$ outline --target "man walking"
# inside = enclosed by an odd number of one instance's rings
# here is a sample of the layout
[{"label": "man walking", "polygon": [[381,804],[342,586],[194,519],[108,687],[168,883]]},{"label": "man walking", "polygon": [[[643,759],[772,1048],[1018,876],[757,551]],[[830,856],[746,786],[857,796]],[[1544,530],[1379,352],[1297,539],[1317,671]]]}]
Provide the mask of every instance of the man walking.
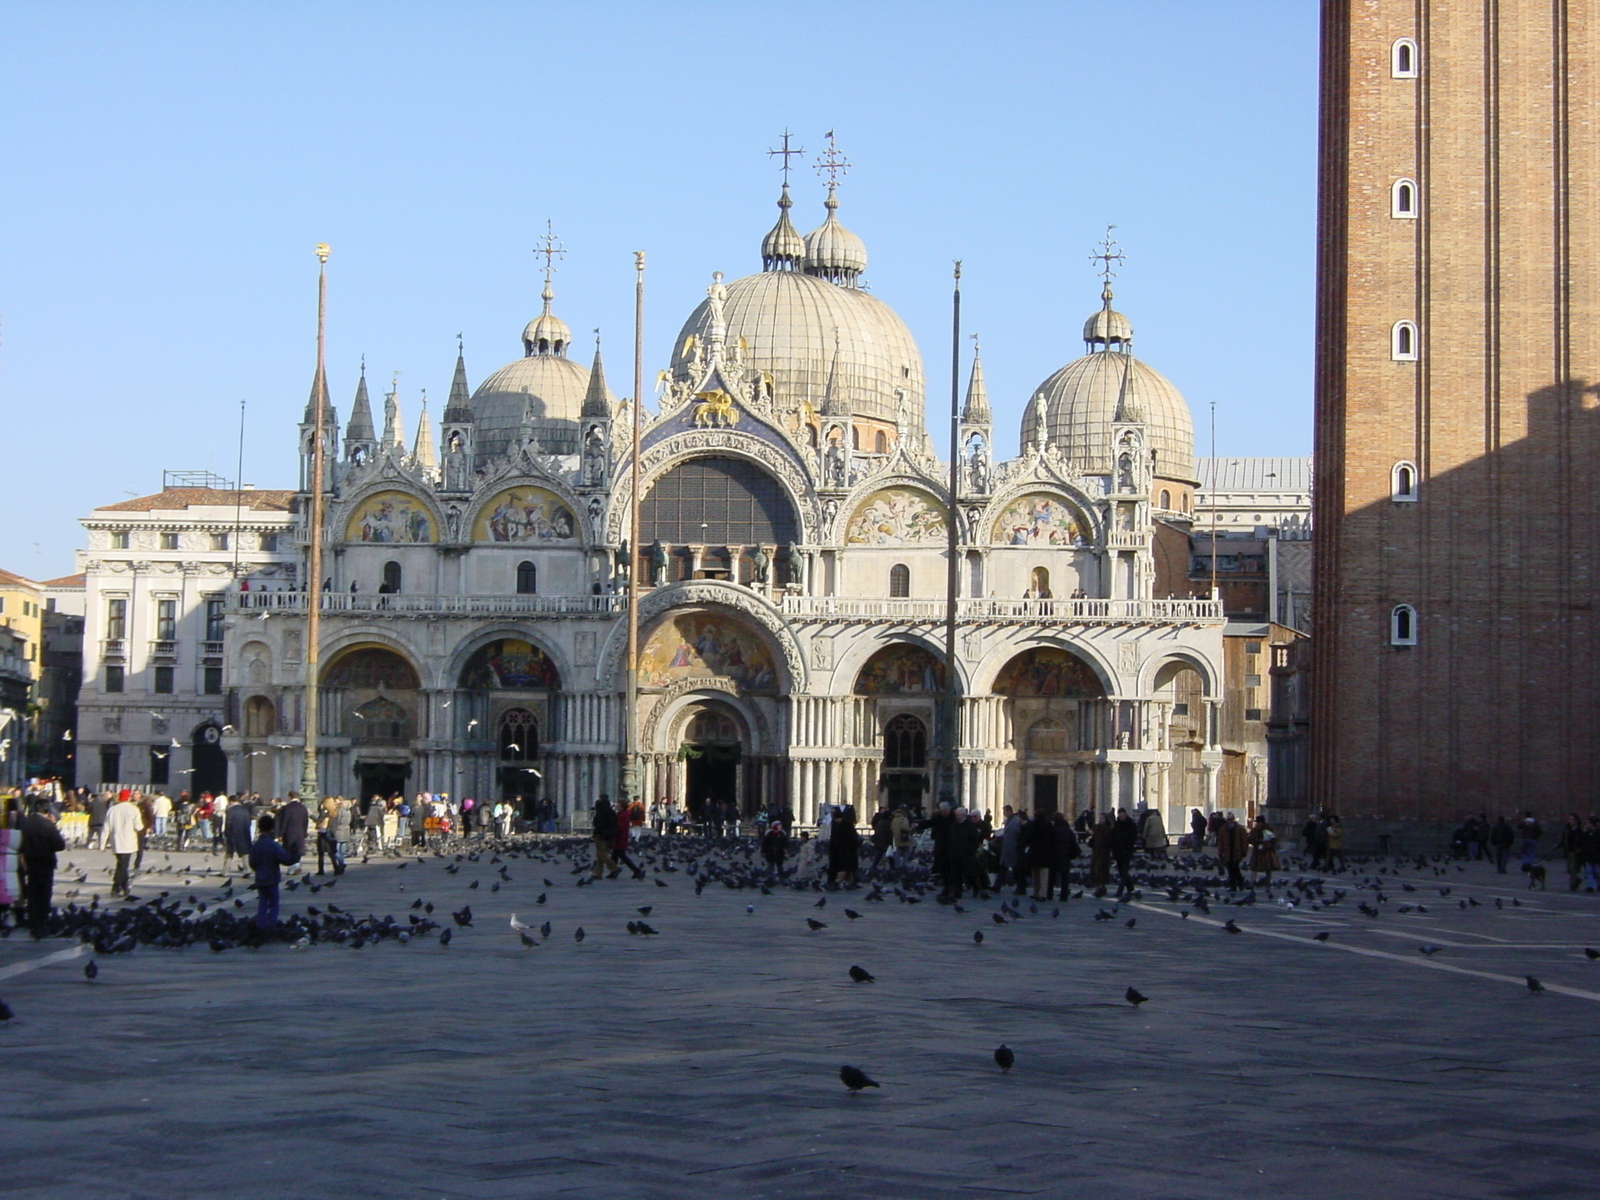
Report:
[{"label": "man walking", "polygon": [[1248,850],[1248,833],[1238,822],[1235,814],[1229,811],[1217,833],[1217,847],[1219,862],[1226,868],[1228,888],[1242,891],[1246,886],[1242,875],[1241,866]]},{"label": "man walking", "polygon": [[309,814],[297,792],[291,791],[278,817],[281,844],[292,856],[293,861],[297,863],[303,858],[308,837],[309,825]]},{"label": "man walking", "polygon": [[592,876],[596,879],[607,873],[614,875],[618,869],[612,857],[612,848],[617,835],[617,816],[610,804],[608,795],[602,793],[595,806],[592,817],[592,838],[595,854]]},{"label": "man walking", "polygon": [[249,864],[255,871],[255,888],[258,892],[258,910],[255,923],[257,928],[264,931],[275,927],[278,922],[281,875],[281,867],[298,861],[274,836],[275,822],[271,813],[261,815],[257,824],[258,836],[250,848],[248,855]]},{"label": "man walking", "polygon": [[123,790],[106,815],[105,839],[107,847],[113,855],[115,864],[111,892],[113,898],[130,899],[130,873],[134,855],[138,852],[144,825],[139,808],[133,801],[130,792]]},{"label": "man walking", "polygon": [[102,791],[94,794],[90,799],[88,809],[88,845],[96,849],[103,849],[104,828],[108,809],[110,805],[110,796]]}]

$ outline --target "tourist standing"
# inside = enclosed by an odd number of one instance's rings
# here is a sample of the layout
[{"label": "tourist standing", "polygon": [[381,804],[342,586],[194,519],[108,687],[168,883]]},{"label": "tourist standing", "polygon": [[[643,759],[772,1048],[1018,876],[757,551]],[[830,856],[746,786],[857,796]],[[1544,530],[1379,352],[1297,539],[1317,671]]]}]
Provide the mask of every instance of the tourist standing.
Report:
[{"label": "tourist standing", "polygon": [[[1036,811],[1032,820],[1026,823],[1019,835],[1020,860],[1031,878],[1031,896],[1034,901],[1049,899],[1051,877],[1055,864],[1056,853],[1054,824],[1051,813],[1041,808]],[[1018,880],[1019,886],[1026,880],[1019,873]]]},{"label": "tourist standing", "polygon": [[1346,866],[1343,847],[1344,833],[1340,819],[1337,814],[1328,814],[1326,818],[1324,837],[1326,849],[1326,859],[1325,864],[1328,870],[1343,870]]},{"label": "tourist standing", "polygon": [[597,801],[592,814],[591,834],[595,855],[593,867],[593,878],[597,879],[608,872],[613,878],[618,871],[611,852],[617,834],[617,815],[612,808],[607,794],[602,794]]},{"label": "tourist standing", "polygon": [[353,802],[341,796],[335,798],[335,806],[331,817],[329,830],[332,844],[332,860],[335,877],[342,875],[346,869],[348,848],[355,832],[355,810]]},{"label": "tourist standing", "polygon": [[1014,894],[1019,895],[1024,893],[1026,881],[1021,867],[1022,837],[1027,821],[1008,804],[1002,808],[1002,823],[1000,835],[999,867],[995,877],[996,890],[1004,889],[1008,884],[1014,887]]},{"label": "tourist standing", "polygon": [[760,843],[762,857],[774,878],[781,878],[788,840],[779,821],[774,821],[769,823]]},{"label": "tourist standing", "polygon": [[1090,836],[1090,852],[1089,885],[1098,892],[1110,883],[1112,836],[1112,819],[1110,813],[1102,813],[1092,828]]},{"label": "tourist standing", "polygon": [[1227,884],[1231,889],[1242,890],[1246,885],[1240,868],[1249,849],[1249,837],[1247,831],[1238,824],[1236,815],[1230,812],[1226,816],[1216,836],[1219,862],[1227,871]]},{"label": "tourist standing", "polygon": [[257,826],[259,833],[248,852],[248,862],[255,872],[255,888],[258,892],[258,909],[255,923],[259,930],[269,930],[278,924],[280,889],[282,866],[292,865],[299,860],[274,837],[275,821],[271,813],[260,816]]},{"label": "tourist standing", "polygon": [[1582,820],[1576,812],[1569,814],[1561,830],[1558,845],[1565,861],[1569,880],[1569,891],[1575,891],[1579,889],[1582,870],[1581,850],[1584,832]]},{"label": "tourist standing", "polygon": [[250,807],[242,796],[229,804],[225,817],[224,840],[224,870],[228,869],[230,856],[236,856],[242,861],[248,859],[251,843],[251,814]]},{"label": "tourist standing", "polygon": [[67,849],[66,844],[51,814],[49,804],[36,800],[21,822],[19,856],[22,873],[22,893],[25,903],[26,921],[34,939],[42,938],[46,932],[52,907],[53,883],[58,853]]},{"label": "tourist standing", "polygon": [[1192,808],[1190,819],[1191,836],[1193,841],[1192,848],[1194,852],[1199,853],[1204,848],[1207,829],[1206,817],[1199,808]]},{"label": "tourist standing", "polygon": [[105,829],[105,843],[113,855],[115,864],[111,890],[113,898],[130,898],[132,864],[139,847],[143,824],[142,814],[128,791],[123,790],[107,813]]},{"label": "tourist standing", "polygon": [[1521,842],[1520,862],[1525,872],[1536,860],[1542,835],[1541,826],[1530,809],[1525,814],[1518,831]]},{"label": "tourist standing", "polygon": [[89,804],[88,833],[88,845],[96,849],[103,848],[104,831],[107,813],[111,800],[107,793],[101,791],[95,793],[90,799]]},{"label": "tourist standing", "polygon": [[1280,869],[1275,833],[1268,825],[1264,815],[1257,815],[1248,835],[1248,841],[1251,848],[1251,871],[1270,889],[1273,870]]},{"label": "tourist standing", "polygon": [[164,837],[168,833],[170,821],[173,809],[172,801],[164,794],[159,794],[152,800],[152,812],[154,832],[155,836]]},{"label": "tourist standing", "polygon": [[829,873],[835,886],[853,886],[856,882],[860,851],[860,836],[855,823],[855,811],[853,806],[845,805],[835,814],[831,823],[831,835],[828,848],[829,858]]},{"label": "tourist standing", "polygon": [[1498,816],[1488,835],[1488,843],[1493,853],[1497,873],[1506,874],[1510,850],[1516,835],[1503,814]]},{"label": "tourist standing", "polygon": [[304,857],[309,829],[309,814],[297,792],[291,791],[285,804],[278,815],[277,823],[281,845],[291,854],[293,862],[297,863]]},{"label": "tourist standing", "polygon": [[1111,829],[1110,851],[1117,870],[1119,895],[1133,890],[1130,868],[1139,833],[1138,826],[1125,808],[1119,808],[1117,817]]},{"label": "tourist standing", "polygon": [[1053,858],[1050,885],[1046,890],[1046,896],[1053,894],[1055,886],[1059,883],[1061,900],[1070,899],[1070,874],[1074,861],[1080,854],[1080,842],[1071,822],[1066,818],[1065,814],[1058,811],[1052,817]]}]

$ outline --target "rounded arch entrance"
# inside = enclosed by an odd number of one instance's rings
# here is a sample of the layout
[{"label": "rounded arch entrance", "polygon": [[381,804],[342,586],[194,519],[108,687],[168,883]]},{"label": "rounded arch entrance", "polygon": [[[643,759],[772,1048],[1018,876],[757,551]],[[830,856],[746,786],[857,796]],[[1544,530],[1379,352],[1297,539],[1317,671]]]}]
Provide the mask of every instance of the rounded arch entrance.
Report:
[{"label": "rounded arch entrance", "polygon": [[1107,700],[1105,686],[1097,670],[1084,658],[1061,646],[1042,645],[1025,648],[1008,659],[997,674],[991,691],[1000,699],[1013,750],[1012,777],[1004,791],[1018,808],[1072,813],[1094,807],[1103,789],[1098,773],[1109,749],[1128,742],[1127,733],[1137,728],[1136,709]]},{"label": "rounded arch entrance", "polygon": [[933,761],[930,748],[938,742],[938,706],[946,684],[946,664],[922,644],[897,640],[875,650],[858,669],[851,691],[865,703],[867,726],[882,749],[877,779],[878,799],[887,807],[924,808],[933,788]]},{"label": "rounded arch entrance", "polygon": [[[1252,814],[1253,790],[1242,776],[1247,765],[1241,755],[1227,755],[1217,789],[1222,795],[1213,798],[1212,769],[1205,760],[1205,752],[1214,743],[1213,706],[1208,699],[1207,679],[1197,664],[1185,658],[1169,658],[1155,665],[1150,672],[1148,689],[1154,696],[1152,723],[1166,753],[1158,771],[1157,795],[1169,830],[1186,830],[1190,808],[1208,812],[1219,802],[1222,808],[1235,807],[1247,819]],[[1236,763],[1240,778],[1230,779],[1228,768]]]},{"label": "rounded arch entrance", "polygon": [[708,829],[720,828],[747,815],[741,799],[741,774],[745,764],[744,747],[751,742],[750,722],[730,700],[698,695],[685,704],[672,723],[678,763],[682,763],[682,796],[692,824]]},{"label": "rounded arch entrance", "polygon": [[363,644],[345,648],[332,657],[322,673],[322,734],[349,738],[351,767],[357,796],[363,812],[373,797],[401,796],[413,771],[413,743],[423,735],[419,677],[414,665],[394,648],[378,644]]},{"label": "rounded arch entrance", "polygon": [[491,795],[514,804],[524,819],[538,819],[538,808],[549,798],[543,782],[547,775],[544,746],[557,739],[554,695],[561,690],[562,678],[558,665],[544,647],[526,636],[507,634],[484,641],[467,654],[457,674],[455,695],[451,702],[453,734],[469,759],[459,775],[479,798]]},{"label": "rounded arch entrance", "polygon": [[784,485],[764,468],[747,458],[730,455],[697,455],[675,463],[653,479],[641,500],[637,567],[643,579],[655,585],[693,579],[716,579],[748,585],[764,573],[774,587],[789,582],[789,547],[802,539],[795,507]]}]

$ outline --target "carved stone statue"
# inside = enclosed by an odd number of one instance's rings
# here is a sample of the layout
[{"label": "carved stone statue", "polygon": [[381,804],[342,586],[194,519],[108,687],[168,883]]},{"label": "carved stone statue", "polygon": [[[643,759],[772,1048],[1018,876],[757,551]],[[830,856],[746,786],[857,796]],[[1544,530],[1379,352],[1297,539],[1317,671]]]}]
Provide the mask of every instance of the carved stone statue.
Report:
[{"label": "carved stone statue", "polygon": [[758,544],[750,556],[753,575],[752,583],[761,586],[768,586],[772,562],[771,556],[764,546]]},{"label": "carved stone statue", "polygon": [[591,425],[586,433],[583,454],[583,480],[586,486],[601,486],[604,481],[606,462],[604,438],[599,425]]},{"label": "carved stone statue", "polygon": [[842,444],[835,442],[828,447],[826,459],[826,478],[829,486],[839,488],[847,487],[847,456]]},{"label": "carved stone statue", "polygon": [[798,545],[791,543],[788,547],[788,585],[791,590],[800,591],[804,589],[805,583],[805,558]]},{"label": "carved stone statue", "polygon": [[669,556],[667,549],[658,538],[651,545],[648,550],[652,576],[652,586],[659,587],[666,585],[666,579]]}]

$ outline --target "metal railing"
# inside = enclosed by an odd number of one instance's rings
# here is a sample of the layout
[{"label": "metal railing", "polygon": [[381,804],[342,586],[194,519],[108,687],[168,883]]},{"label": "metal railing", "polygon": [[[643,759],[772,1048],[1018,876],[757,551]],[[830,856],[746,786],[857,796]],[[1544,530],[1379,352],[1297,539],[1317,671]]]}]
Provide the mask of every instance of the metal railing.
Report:
[{"label": "metal railing", "polygon": [[[383,614],[396,615],[573,615],[606,616],[622,612],[622,597],[610,595],[442,595],[415,593],[362,593],[318,592],[320,612],[326,616]],[[253,591],[235,593],[231,598],[235,612],[305,614],[307,594],[293,591]]]}]

